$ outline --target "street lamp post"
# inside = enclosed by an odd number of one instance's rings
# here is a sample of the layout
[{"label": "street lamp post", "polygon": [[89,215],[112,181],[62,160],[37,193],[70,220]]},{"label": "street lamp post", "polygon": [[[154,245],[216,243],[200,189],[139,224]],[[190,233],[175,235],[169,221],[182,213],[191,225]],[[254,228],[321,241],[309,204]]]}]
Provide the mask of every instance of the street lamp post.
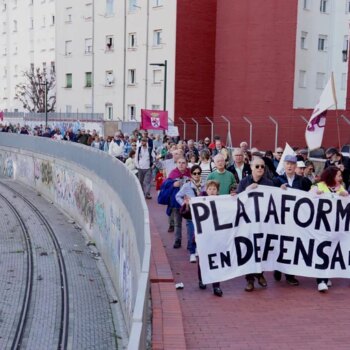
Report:
[{"label": "street lamp post", "polygon": [[45,96],[45,101],[44,99],[45,107],[45,126],[47,129],[48,123],[48,110],[47,106],[48,102],[48,83],[46,78],[44,83],[39,83],[40,86],[44,86],[45,88],[44,92]]},{"label": "street lamp post", "polygon": [[154,66],[164,67],[164,89],[163,106],[163,110],[166,111],[166,103],[167,85],[167,60],[165,60],[164,63],[152,63],[149,65]]}]

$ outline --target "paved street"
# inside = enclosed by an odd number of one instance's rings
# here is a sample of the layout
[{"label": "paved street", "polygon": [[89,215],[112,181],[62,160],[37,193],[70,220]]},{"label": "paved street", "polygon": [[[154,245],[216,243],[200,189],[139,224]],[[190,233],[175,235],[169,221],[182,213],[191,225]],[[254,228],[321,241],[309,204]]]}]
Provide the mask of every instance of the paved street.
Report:
[{"label": "paved street", "polygon": [[[350,339],[350,308],[348,307],[350,298],[350,280],[340,279],[332,279],[333,285],[327,294],[318,293],[315,279],[299,277],[300,286],[294,287],[287,285],[285,281],[275,282],[271,273],[266,273],[269,287],[265,290],[257,285],[254,292],[248,293],[244,291],[245,279],[241,277],[222,283],[223,297],[219,298],[213,295],[209,285],[205,291],[198,288],[197,271],[197,265],[189,263],[189,256],[186,250],[186,243],[179,249],[173,249],[173,233],[167,233],[168,225],[165,213],[165,206],[158,206],[155,193],[153,199],[147,202],[150,210],[151,221],[154,226],[152,233],[153,255],[161,255],[161,244],[156,244],[155,232],[159,233],[174,279],[174,283],[184,282],[184,289],[176,291],[173,283],[173,289],[177,295],[181,309],[186,348],[191,349],[316,349],[349,349]],[[156,349],[172,347],[164,345],[171,334],[177,334],[177,339],[181,338],[179,331],[164,325],[165,319],[163,317],[163,339],[157,339]],[[166,293],[170,294],[169,283],[159,283],[160,295],[166,284],[167,289],[163,294],[163,315],[167,314]],[[185,224],[183,234],[183,243],[186,239]],[[178,302],[173,300],[169,307],[173,307]],[[155,300],[156,306],[159,301]]]}]

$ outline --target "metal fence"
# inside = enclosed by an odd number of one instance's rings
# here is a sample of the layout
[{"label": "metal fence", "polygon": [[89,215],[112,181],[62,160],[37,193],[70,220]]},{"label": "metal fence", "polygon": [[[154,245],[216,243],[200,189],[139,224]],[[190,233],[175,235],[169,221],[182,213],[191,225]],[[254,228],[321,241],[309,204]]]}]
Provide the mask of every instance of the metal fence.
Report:
[{"label": "metal fence", "polygon": [[[75,120],[84,121],[104,121],[104,113],[80,113],[77,111],[76,113],[56,112],[52,112],[47,114],[48,121],[54,120],[57,121],[77,121]],[[16,112],[4,112],[4,118],[23,118],[23,120],[36,120],[44,122],[46,119],[46,113],[38,113]]]}]

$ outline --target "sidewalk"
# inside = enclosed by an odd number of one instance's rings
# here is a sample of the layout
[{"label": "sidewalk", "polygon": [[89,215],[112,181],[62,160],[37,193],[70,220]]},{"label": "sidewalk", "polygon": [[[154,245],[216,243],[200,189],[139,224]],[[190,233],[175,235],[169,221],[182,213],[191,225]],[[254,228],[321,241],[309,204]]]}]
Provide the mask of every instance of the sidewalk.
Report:
[{"label": "sidewalk", "polygon": [[[256,289],[250,293],[244,292],[245,282],[244,276],[220,284],[224,294],[222,298],[213,296],[211,286],[204,290],[198,289],[197,264],[191,264],[186,249],[186,228],[183,224],[183,248],[173,250],[174,233],[167,233],[168,225],[165,207],[157,204],[156,196],[153,192],[153,199],[147,202],[149,207],[152,233],[152,255],[161,259],[165,281],[156,285],[166,287],[167,292],[178,297],[169,307],[180,307],[174,318],[182,316],[182,320],[176,319],[178,345],[165,346],[158,336],[156,349],[183,349],[180,327],[183,326],[186,349],[297,349],[350,349],[350,280],[340,279],[332,279],[333,285],[327,294],[318,293],[315,279],[299,277],[300,287],[287,286],[285,280],[275,282],[271,272],[265,273],[268,283],[267,289],[263,289],[256,284]],[[153,304],[165,314],[169,311],[165,302],[159,303],[159,299],[152,291]],[[153,323],[154,328],[153,333],[159,335],[159,327],[165,326],[159,323]],[[184,289],[176,291],[174,285],[179,282],[184,282]],[[167,266],[166,256],[172,271],[168,270],[163,266]],[[171,271],[174,281],[171,280]]]}]

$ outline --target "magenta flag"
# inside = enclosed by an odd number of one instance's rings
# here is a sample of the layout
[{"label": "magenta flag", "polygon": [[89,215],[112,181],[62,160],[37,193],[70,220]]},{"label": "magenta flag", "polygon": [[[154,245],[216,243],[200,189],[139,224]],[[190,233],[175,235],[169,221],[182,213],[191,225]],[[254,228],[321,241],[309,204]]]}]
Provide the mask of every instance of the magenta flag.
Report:
[{"label": "magenta flag", "polygon": [[166,111],[152,110],[141,109],[141,124],[140,128],[144,130],[168,130],[168,112]]}]

